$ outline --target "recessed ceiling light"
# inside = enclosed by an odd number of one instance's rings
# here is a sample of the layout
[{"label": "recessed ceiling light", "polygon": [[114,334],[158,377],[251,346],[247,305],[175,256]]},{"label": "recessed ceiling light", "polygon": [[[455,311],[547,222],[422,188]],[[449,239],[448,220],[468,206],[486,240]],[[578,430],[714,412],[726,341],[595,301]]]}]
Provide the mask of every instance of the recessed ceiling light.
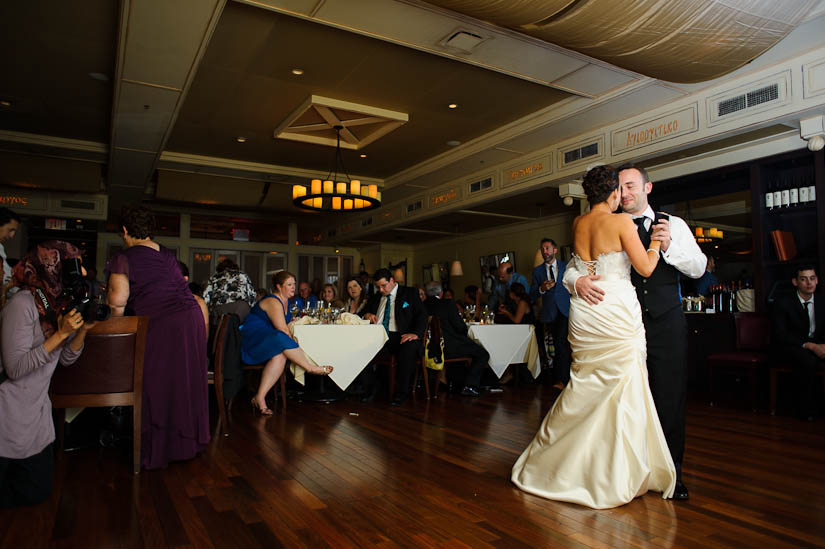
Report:
[{"label": "recessed ceiling light", "polygon": [[450,140],[446,142],[447,145],[453,147],[461,145],[461,142],[456,140]]},{"label": "recessed ceiling light", "polygon": [[0,100],[0,107],[6,108],[10,108],[12,106],[12,102],[7,100]]},{"label": "recessed ceiling light", "polygon": [[362,158],[366,158],[367,156],[367,154],[360,154],[361,159]]},{"label": "recessed ceiling light", "polygon": [[238,136],[235,140],[239,143],[245,143],[247,140],[248,139],[244,136]]},{"label": "recessed ceiling light", "polygon": [[456,109],[458,106],[457,104],[453,103],[452,103],[448,105],[448,108],[452,109]]},{"label": "recessed ceiling light", "polygon": [[295,68],[291,71],[293,75],[299,76],[304,74],[304,70],[299,68]]},{"label": "recessed ceiling light", "polygon": [[104,82],[108,82],[109,78],[106,74],[97,72],[91,72],[89,73],[88,73],[90,77],[96,80]]}]

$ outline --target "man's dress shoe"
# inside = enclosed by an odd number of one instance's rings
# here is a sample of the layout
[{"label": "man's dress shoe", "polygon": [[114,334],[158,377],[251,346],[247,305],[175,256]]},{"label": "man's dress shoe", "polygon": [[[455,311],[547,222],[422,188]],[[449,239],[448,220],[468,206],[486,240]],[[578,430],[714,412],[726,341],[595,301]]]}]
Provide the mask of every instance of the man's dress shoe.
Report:
[{"label": "man's dress shoe", "polygon": [[689,500],[689,493],[686,487],[681,481],[677,480],[675,486],[673,497],[676,500]]},{"label": "man's dress shoe", "polygon": [[469,396],[476,397],[480,395],[480,392],[474,387],[470,386],[466,386],[461,390],[460,394],[463,396]]}]

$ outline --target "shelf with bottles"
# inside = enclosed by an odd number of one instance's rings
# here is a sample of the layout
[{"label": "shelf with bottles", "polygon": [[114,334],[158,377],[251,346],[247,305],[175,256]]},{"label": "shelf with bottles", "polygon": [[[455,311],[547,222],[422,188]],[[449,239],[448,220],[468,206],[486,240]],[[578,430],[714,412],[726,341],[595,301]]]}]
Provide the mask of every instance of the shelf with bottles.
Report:
[{"label": "shelf with bottles", "polygon": [[766,169],[764,181],[762,185],[762,203],[763,211],[774,213],[790,213],[801,208],[816,207],[816,193],[815,178],[812,168],[806,157],[801,165],[791,161],[791,165],[783,165],[784,163]]},{"label": "shelf with bottles", "polygon": [[771,216],[791,215],[810,214],[816,214],[817,209],[817,205],[815,201],[811,201],[799,204],[795,206],[783,207],[767,209],[764,211],[766,215]]}]

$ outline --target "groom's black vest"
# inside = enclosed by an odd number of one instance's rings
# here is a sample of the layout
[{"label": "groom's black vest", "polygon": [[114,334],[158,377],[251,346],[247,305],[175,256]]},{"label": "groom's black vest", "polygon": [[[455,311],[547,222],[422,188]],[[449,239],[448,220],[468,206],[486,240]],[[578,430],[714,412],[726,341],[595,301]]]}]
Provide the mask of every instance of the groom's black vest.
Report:
[{"label": "groom's black vest", "polygon": [[[649,314],[654,318],[659,317],[677,307],[681,307],[681,300],[679,294],[679,271],[660,258],[656,268],[649,278],[644,278],[631,268],[631,281],[635,288],[642,311]],[[651,240],[651,232],[639,226],[639,234],[645,248],[649,247]]]}]

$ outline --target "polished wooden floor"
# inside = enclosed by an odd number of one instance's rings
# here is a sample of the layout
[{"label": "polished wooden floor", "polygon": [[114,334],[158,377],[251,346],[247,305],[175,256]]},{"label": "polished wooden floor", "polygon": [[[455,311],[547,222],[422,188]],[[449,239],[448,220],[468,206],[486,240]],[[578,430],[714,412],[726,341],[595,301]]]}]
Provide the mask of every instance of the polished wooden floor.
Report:
[{"label": "polished wooden floor", "polygon": [[825,547],[825,419],[811,422],[695,403],[689,406],[687,459],[684,478],[692,493],[689,502],[665,501],[652,492],[618,509],[598,511],[523,494],[509,482],[510,467],[531,438],[557,392],[543,386],[524,386],[475,399],[456,397],[411,401],[402,408],[346,401],[328,404],[289,402],[288,411],[269,418],[255,416],[239,402],[234,408],[231,436],[215,438],[205,454],[189,462],[173,464],[166,470],[131,475],[128,451],[84,450],[60,456],[53,500],[38,507],[0,512],[0,537],[3,547],[336,547]]}]

